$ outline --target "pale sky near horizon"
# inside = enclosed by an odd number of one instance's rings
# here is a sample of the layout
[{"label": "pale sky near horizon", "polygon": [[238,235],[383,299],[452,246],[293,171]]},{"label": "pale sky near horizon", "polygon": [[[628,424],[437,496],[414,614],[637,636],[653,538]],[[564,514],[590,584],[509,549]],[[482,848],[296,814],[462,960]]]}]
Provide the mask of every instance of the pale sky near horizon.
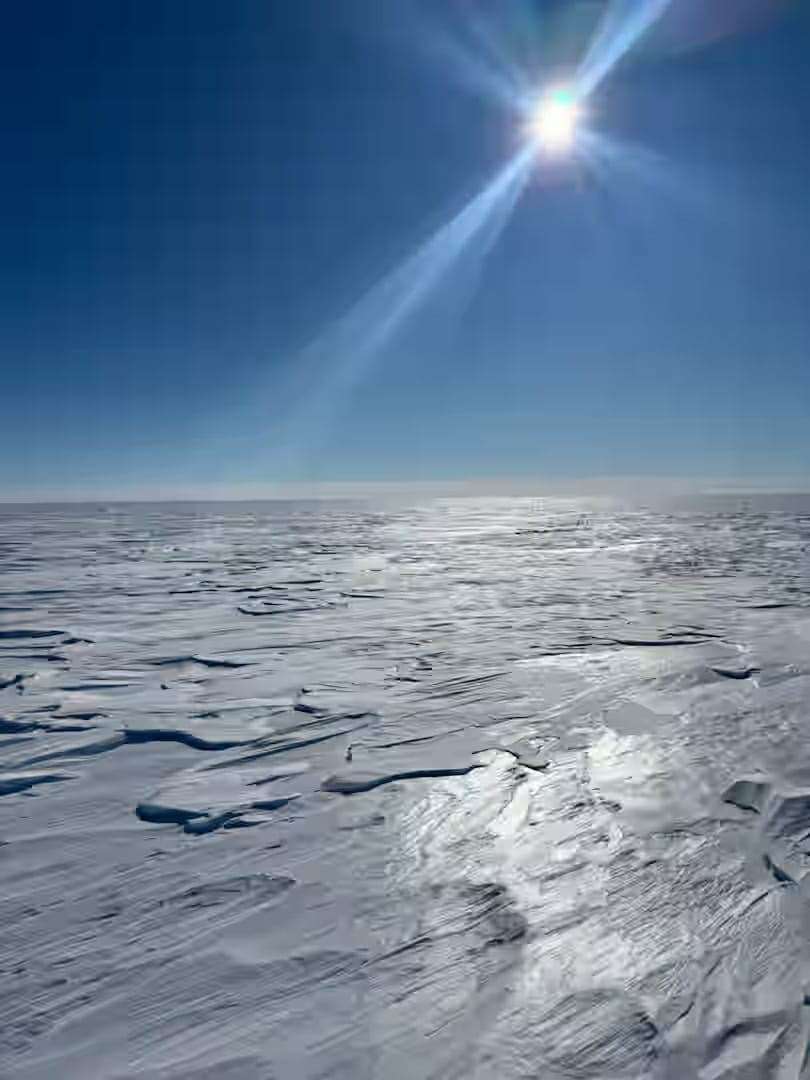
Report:
[{"label": "pale sky near horizon", "polygon": [[[584,54],[604,4],[599,0],[341,0],[194,0],[86,0],[77,6],[33,0],[8,11],[2,47],[4,150],[2,214],[3,422],[0,426],[0,499],[64,496],[270,490],[278,485],[431,484],[492,478],[563,488],[591,477],[713,478],[800,487],[810,468],[810,204],[806,196],[810,171],[810,9],[787,0],[729,0],[722,9],[761,17],[702,19],[693,0],[681,0],[595,91],[588,121],[611,151],[610,159],[546,171],[538,167],[485,255],[471,247],[428,291],[405,325],[348,378],[341,370],[372,332],[365,322],[397,302],[384,292],[377,308],[362,299],[483,187],[514,150],[518,121],[499,98],[497,82],[512,68],[540,86],[552,71]],[[359,312],[332,356],[330,329],[351,311]],[[312,342],[323,344],[317,365],[310,362]]]}]

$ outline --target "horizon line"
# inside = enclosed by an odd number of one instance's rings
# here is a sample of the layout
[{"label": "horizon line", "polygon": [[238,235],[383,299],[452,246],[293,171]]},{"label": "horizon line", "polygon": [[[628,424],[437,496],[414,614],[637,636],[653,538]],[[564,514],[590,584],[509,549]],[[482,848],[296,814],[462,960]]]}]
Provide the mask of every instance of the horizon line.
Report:
[{"label": "horizon line", "polygon": [[761,477],[755,478],[725,477],[628,476],[569,477],[564,479],[493,478],[460,480],[335,481],[199,485],[141,485],[126,489],[82,489],[0,492],[0,505],[9,506],[160,503],[333,501],[411,497],[457,498],[472,497],[552,498],[653,496],[790,495],[810,494],[810,480],[797,477]]}]

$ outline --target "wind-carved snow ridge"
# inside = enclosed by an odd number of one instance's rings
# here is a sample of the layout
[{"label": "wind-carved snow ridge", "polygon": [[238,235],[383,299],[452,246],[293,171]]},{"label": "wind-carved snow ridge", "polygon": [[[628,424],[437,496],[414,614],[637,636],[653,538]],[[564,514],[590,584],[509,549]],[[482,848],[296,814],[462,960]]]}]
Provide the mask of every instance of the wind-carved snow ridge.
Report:
[{"label": "wind-carved snow ridge", "polygon": [[810,501],[731,499],[642,507],[581,501],[471,498],[389,508],[349,503],[2,508],[0,518],[0,1076],[24,1080],[215,1080],[350,1078],[672,1080],[687,1077],[783,1078],[803,1075],[810,1022],[810,752],[806,735],[810,688]]}]

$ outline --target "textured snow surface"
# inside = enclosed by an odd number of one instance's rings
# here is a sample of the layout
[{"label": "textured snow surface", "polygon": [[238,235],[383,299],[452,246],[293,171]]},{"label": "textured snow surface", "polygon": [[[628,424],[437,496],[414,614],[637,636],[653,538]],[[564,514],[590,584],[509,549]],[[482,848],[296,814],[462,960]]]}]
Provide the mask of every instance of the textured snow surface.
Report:
[{"label": "textured snow surface", "polygon": [[732,500],[644,508],[554,500],[450,500],[376,509],[347,503],[0,508],[0,1078],[12,1080],[270,1080],[651,1078],[655,1080],[783,1080],[807,1075],[810,961],[810,500]]}]

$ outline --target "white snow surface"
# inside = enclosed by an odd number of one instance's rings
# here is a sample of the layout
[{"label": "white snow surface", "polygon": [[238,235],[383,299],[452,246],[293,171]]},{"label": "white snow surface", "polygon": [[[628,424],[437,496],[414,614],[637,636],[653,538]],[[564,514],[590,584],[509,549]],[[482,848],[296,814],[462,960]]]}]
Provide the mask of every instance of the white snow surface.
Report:
[{"label": "white snow surface", "polygon": [[317,503],[1,507],[0,526],[0,1076],[5,1080],[353,1080],[634,1079],[781,1080],[810,1075],[806,1062],[810,991],[810,498],[737,497],[646,506],[552,499],[459,499],[400,505]]}]

